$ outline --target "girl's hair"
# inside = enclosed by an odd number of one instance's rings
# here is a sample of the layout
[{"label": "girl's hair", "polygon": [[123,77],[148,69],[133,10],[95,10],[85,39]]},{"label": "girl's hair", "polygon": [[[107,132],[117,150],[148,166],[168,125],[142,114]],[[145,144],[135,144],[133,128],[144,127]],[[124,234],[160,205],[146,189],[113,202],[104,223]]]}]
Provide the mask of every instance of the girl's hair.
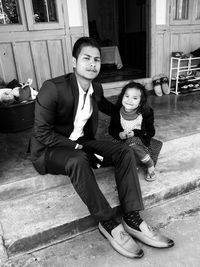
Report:
[{"label": "girl's hair", "polygon": [[141,84],[136,82],[130,81],[132,82],[130,82],[123,87],[121,92],[118,96],[117,103],[116,101],[116,106],[119,108],[121,108],[122,104],[122,100],[125,93],[127,89],[132,88],[138,89],[141,93],[141,98],[139,106],[137,112],[140,113],[145,109],[147,102],[147,93],[145,88],[144,85]]},{"label": "girl's hair", "polygon": [[100,47],[95,39],[88,37],[82,37],[78,39],[75,43],[73,47],[73,49],[72,53],[73,57],[77,59],[83,47],[87,47],[89,46],[97,48],[99,51],[101,56],[101,52]]}]

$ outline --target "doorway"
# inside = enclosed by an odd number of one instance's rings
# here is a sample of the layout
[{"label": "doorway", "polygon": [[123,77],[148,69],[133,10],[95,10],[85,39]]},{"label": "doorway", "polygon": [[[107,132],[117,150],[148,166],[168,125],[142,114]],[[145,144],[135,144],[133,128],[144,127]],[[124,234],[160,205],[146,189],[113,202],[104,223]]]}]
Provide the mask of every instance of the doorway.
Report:
[{"label": "doorway", "polygon": [[[149,12],[148,7],[147,0],[87,0],[88,25],[89,29],[89,35],[97,40],[102,48],[103,51],[114,51],[116,57],[116,48],[117,50],[117,55],[121,58],[106,61],[102,60],[102,67],[99,76],[96,78],[101,82],[110,82],[142,78],[146,77],[148,68],[147,64],[148,60],[147,55],[149,55],[148,50],[148,43],[147,36],[149,36],[148,32],[148,16]],[[120,68],[117,64],[120,59],[121,64]],[[108,58],[112,58],[112,54],[108,54]],[[106,47],[113,47],[113,49],[109,48]]]}]

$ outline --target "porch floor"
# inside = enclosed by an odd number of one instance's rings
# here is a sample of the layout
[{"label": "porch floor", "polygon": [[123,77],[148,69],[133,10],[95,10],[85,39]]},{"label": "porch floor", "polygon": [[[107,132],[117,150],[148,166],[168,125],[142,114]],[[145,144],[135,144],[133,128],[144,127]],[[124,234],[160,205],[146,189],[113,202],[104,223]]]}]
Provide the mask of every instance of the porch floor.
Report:
[{"label": "porch floor", "polygon": [[124,81],[129,80],[142,78],[146,76],[146,74],[144,70],[137,68],[124,67],[121,69],[116,69],[116,67],[112,68],[103,69],[102,71],[101,71],[96,79],[96,81],[100,82],[101,83],[115,82],[120,81]]},{"label": "porch floor", "polygon": [[[0,208],[1,212],[0,223],[0,236],[3,240],[2,243],[6,249],[6,255],[11,256],[28,251],[43,247],[47,244],[60,241],[89,230],[96,226],[96,222],[91,218],[86,207],[81,201],[72,187],[68,178],[61,175],[48,175],[40,176],[34,169],[26,152],[29,137],[32,129],[23,132],[17,133],[0,134],[1,149],[0,152]],[[158,180],[152,183],[147,183],[140,175],[140,180],[144,201],[145,207],[148,208],[170,199],[184,193],[197,189],[200,185],[200,171],[199,160],[200,134],[199,116],[200,112],[200,92],[177,96],[172,94],[159,97],[151,95],[148,99],[155,112],[155,116],[156,138],[162,140],[164,144],[156,167]],[[96,171],[97,180],[101,189],[105,194],[112,207],[115,208],[119,206],[112,168],[103,168]],[[99,138],[109,138],[106,128],[110,119],[106,115],[100,114],[99,128],[97,134]],[[117,97],[113,96],[110,100],[114,101]]]}]

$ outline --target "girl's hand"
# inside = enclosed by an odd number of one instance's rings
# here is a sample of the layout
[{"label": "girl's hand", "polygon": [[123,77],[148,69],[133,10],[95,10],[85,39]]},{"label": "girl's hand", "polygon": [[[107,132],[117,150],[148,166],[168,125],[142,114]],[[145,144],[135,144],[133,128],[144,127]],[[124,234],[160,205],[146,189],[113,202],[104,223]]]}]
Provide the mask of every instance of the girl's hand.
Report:
[{"label": "girl's hand", "polygon": [[127,138],[133,137],[134,135],[134,131],[131,131],[127,132]]},{"label": "girl's hand", "polygon": [[119,133],[119,137],[122,139],[127,139],[127,133],[124,131]]}]

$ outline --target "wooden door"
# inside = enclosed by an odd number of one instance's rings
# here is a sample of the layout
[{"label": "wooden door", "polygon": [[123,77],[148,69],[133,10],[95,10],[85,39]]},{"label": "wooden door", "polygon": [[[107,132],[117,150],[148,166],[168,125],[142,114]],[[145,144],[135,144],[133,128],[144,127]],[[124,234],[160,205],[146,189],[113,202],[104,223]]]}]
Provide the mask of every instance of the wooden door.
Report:
[{"label": "wooden door", "polygon": [[0,77],[7,83],[13,79],[16,79],[20,82],[25,82],[29,78],[33,78],[33,87],[39,90],[44,80],[60,75],[61,75],[73,69],[72,68],[69,62],[71,62],[71,37],[69,33],[67,6],[66,1],[58,0],[14,0],[10,1],[4,0],[0,0],[0,32],[1,36],[0,41]]}]

